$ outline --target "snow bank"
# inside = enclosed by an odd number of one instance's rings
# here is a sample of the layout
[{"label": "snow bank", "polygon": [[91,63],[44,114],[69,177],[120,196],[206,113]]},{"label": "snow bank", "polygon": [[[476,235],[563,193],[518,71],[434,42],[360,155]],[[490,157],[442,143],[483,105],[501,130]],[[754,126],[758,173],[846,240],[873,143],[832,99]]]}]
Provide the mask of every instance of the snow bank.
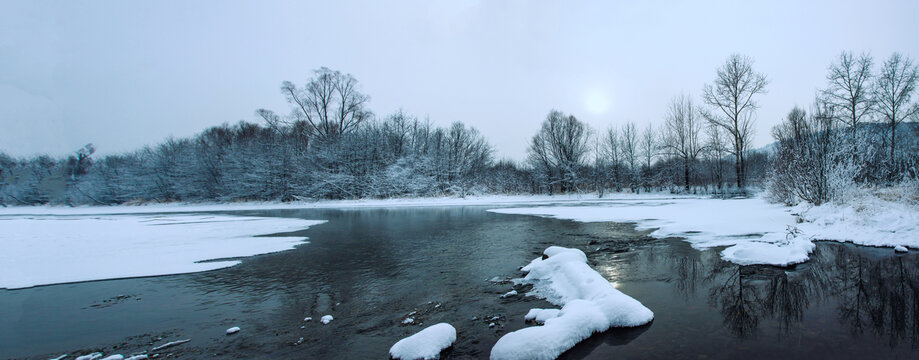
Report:
[{"label": "snow bank", "polygon": [[445,323],[439,323],[426,328],[413,335],[399,341],[392,346],[389,353],[392,358],[405,360],[414,359],[437,359],[442,351],[450,347],[456,340],[456,330],[452,325]]},{"label": "snow bank", "polygon": [[507,334],[500,338],[491,351],[491,359],[497,360],[510,359],[554,359],[581,341],[596,333],[605,331],[613,327],[632,327],[649,323],[653,318],[653,312],[634,299],[617,290],[610,282],[588,266],[586,255],[580,250],[553,246],[545,250],[546,259],[537,258],[522,269],[528,274],[520,281],[534,285],[532,293],[545,298],[552,303],[563,307],[559,310],[533,309],[525,316],[529,320],[542,321],[544,325],[525,328]]},{"label": "snow bank", "polygon": [[301,230],[324,221],[283,218],[233,216],[223,215],[173,215],[69,216],[32,216],[0,217],[0,284],[0,288],[22,288],[40,285],[106,279],[174,274],[212,270],[239,264],[237,260],[198,262],[203,260],[241,257],[287,250],[303,243],[304,237],[254,237],[260,235]]},{"label": "snow bank", "polygon": [[845,203],[829,203],[818,207],[800,206],[796,209],[802,214],[805,222],[797,225],[800,231],[818,240],[834,240],[854,243],[860,245],[891,247],[902,246],[910,248],[919,248],[919,206],[900,201],[887,201],[871,195],[866,195],[851,199]]},{"label": "snow bank", "polygon": [[684,237],[694,248],[701,249],[722,246],[729,246],[721,255],[727,260],[743,264],[767,264],[785,266],[806,261],[814,246],[807,240],[787,241],[786,236],[787,225],[796,223],[791,208],[769,203],[762,198],[740,199],[683,198],[656,200],[626,200],[587,206],[562,206],[494,209],[487,211],[505,214],[534,215],[585,222],[634,222],[639,230],[655,229],[650,235],[660,238],[669,237]]},{"label": "snow bank", "polygon": [[624,199],[665,199],[680,198],[685,196],[662,193],[646,193],[642,194],[612,193],[600,199],[594,194],[536,195],[490,195],[459,197],[399,198],[387,199],[333,200],[326,200],[311,202],[245,202],[223,203],[180,203],[102,206],[18,206],[0,207],[0,215],[84,215],[158,213],[268,210],[275,209],[349,208],[404,207],[496,205],[519,204],[583,203]]}]

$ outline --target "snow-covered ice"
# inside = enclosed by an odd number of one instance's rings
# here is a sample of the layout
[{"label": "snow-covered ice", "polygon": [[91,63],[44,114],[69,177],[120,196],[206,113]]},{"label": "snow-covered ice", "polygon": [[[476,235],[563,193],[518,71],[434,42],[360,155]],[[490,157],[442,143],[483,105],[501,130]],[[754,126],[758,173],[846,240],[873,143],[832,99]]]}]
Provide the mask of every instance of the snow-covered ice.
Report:
[{"label": "snow-covered ice", "polygon": [[807,261],[814,248],[813,240],[826,240],[841,241],[870,246],[893,246],[919,247],[919,208],[906,202],[886,201],[874,196],[869,195],[850,200],[843,204],[831,203],[816,207],[805,205],[792,208],[768,203],[763,197],[725,200],[701,197],[691,198],[626,199],[574,206],[544,206],[490,209],[494,213],[542,216],[584,222],[633,222],[639,230],[655,229],[650,235],[657,237],[684,237],[694,248],[701,249],[722,246],[728,247],[720,253],[724,259],[743,265],[762,264],[785,266]]},{"label": "snow-covered ice", "polygon": [[320,322],[323,324],[328,324],[335,319],[334,318],[332,315],[325,315],[321,317]]},{"label": "snow-covered ice", "polygon": [[909,251],[908,248],[905,247],[901,245],[898,245],[894,247],[894,251],[898,253],[906,253]]},{"label": "snow-covered ice", "polygon": [[221,215],[163,214],[157,215],[44,216],[0,216],[0,283],[0,288],[24,288],[39,285],[106,279],[174,274],[212,270],[239,264],[237,260],[198,262],[203,260],[241,257],[287,250],[304,243],[305,237],[255,237],[261,235],[301,230],[324,221],[283,218]]},{"label": "snow-covered ice", "polygon": [[647,324],[653,319],[653,312],[634,299],[617,290],[610,282],[587,265],[587,256],[581,250],[552,246],[543,251],[547,258],[536,258],[521,270],[528,273],[520,282],[533,284],[532,294],[543,297],[552,303],[563,307],[555,313],[542,309],[531,310],[525,317],[543,321],[544,325],[524,328],[507,334],[500,338],[491,351],[491,359],[499,360],[510,359],[553,359],[593,334],[605,331],[613,327],[632,327]]},{"label": "snow-covered ice", "polygon": [[226,334],[229,335],[237,333],[241,330],[240,329],[239,327],[231,327],[226,330]]},{"label": "snow-covered ice", "polygon": [[392,358],[405,360],[414,359],[437,359],[442,351],[450,347],[456,340],[456,330],[452,325],[445,323],[438,323],[422,330],[417,333],[399,341],[392,346],[389,353]]}]

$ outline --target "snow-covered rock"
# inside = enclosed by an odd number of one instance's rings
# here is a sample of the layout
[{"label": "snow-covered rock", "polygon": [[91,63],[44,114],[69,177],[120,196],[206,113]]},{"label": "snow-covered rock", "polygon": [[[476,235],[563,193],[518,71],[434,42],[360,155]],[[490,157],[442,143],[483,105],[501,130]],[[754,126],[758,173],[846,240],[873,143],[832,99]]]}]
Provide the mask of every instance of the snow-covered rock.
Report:
[{"label": "snow-covered rock", "polygon": [[907,247],[900,245],[896,245],[898,246],[894,247],[894,251],[898,253],[906,253],[909,251]]},{"label": "snow-covered rock", "polygon": [[491,359],[497,360],[514,359],[554,359],[581,341],[596,333],[605,331],[612,327],[630,327],[648,324],[653,318],[653,312],[634,299],[617,290],[610,282],[588,266],[586,255],[580,250],[553,246],[545,250],[546,259],[536,258],[521,270],[528,273],[521,281],[534,285],[532,293],[544,297],[552,303],[563,307],[555,314],[544,309],[531,310],[527,317],[543,320],[545,325],[525,328],[507,334],[500,338],[491,351]]},{"label": "snow-covered rock", "polygon": [[335,319],[334,318],[332,315],[325,315],[321,317],[320,322],[323,324],[328,324]]},{"label": "snow-covered rock", "polygon": [[312,317],[306,317],[302,320],[305,322],[307,322],[312,321]]},{"label": "snow-covered rock", "polygon": [[512,290],[508,292],[502,295],[501,294],[501,298],[507,298],[512,297],[518,295],[518,293],[516,290]]},{"label": "snow-covered rock", "polygon": [[106,357],[100,360],[124,360],[124,356],[120,354],[115,354]]},{"label": "snow-covered rock", "polygon": [[525,321],[533,321],[537,323],[542,324],[548,319],[558,317],[560,310],[558,309],[544,309],[534,308],[529,311],[525,316]]},{"label": "snow-covered rock", "polygon": [[97,360],[101,358],[102,358],[103,354],[99,352],[94,352],[89,354],[81,356],[75,358],[75,360]]},{"label": "snow-covered rock", "polygon": [[406,318],[402,321],[402,324],[406,324],[406,325],[415,323],[414,322],[414,318],[410,317]]},{"label": "snow-covered rock", "polygon": [[439,323],[426,328],[413,335],[399,341],[392,346],[389,352],[391,357],[395,359],[409,360],[420,359],[437,359],[442,351],[450,347],[456,340],[456,330],[452,325],[445,323]]},{"label": "snow-covered rock", "polygon": [[139,355],[134,355],[124,360],[144,360],[149,359],[148,355],[144,354],[137,354]]},{"label": "snow-covered rock", "polygon": [[239,327],[231,327],[226,330],[226,334],[229,335],[237,333],[241,330],[240,329]]}]

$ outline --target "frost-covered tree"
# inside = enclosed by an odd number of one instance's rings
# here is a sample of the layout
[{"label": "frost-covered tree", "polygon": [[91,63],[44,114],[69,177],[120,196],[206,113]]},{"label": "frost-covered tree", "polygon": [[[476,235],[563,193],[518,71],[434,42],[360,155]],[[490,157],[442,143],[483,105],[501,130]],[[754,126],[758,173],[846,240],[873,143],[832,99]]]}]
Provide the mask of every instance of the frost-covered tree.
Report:
[{"label": "frost-covered tree", "polygon": [[571,115],[567,115],[557,110],[552,110],[543,122],[540,129],[532,139],[528,151],[528,158],[530,163],[545,174],[547,183],[550,188],[557,186],[562,193],[576,189],[579,178],[579,173],[589,150],[589,130],[588,126]]},{"label": "frost-covered tree", "polygon": [[[876,82],[874,98],[877,105],[877,111],[889,126],[890,135],[889,154],[889,160],[893,166],[897,166],[896,151],[896,143],[897,139],[896,132],[898,126],[908,119],[915,119],[919,114],[919,99],[916,94],[916,87],[919,80],[919,66],[914,65],[910,58],[899,53],[894,53],[883,64]],[[896,172],[892,170],[891,175]]]},{"label": "frost-covered tree", "polygon": [[358,81],[351,75],[323,67],[314,71],[314,75],[303,88],[299,88],[291,82],[287,81],[282,83],[281,90],[292,107],[289,121],[300,125],[311,135],[321,139],[333,138],[355,130],[360,124],[371,118],[372,114],[366,107],[370,97],[360,92]]},{"label": "frost-covered tree", "polygon": [[754,96],[765,93],[765,88],[768,83],[765,75],[757,72],[753,69],[753,58],[736,54],[732,54],[718,70],[713,84],[706,84],[703,89],[703,101],[715,110],[711,111],[706,109],[700,112],[710,123],[720,127],[726,131],[732,143],[732,153],[735,158],[735,170],[737,187],[743,189],[746,185],[744,153],[747,149],[753,133],[754,112],[757,106]]},{"label": "frost-covered tree", "polygon": [[699,137],[702,129],[702,121],[698,120],[696,109],[690,96],[681,95],[672,99],[667,111],[663,145],[666,152],[671,156],[679,159],[682,163],[684,189],[689,192],[693,167],[703,148]]}]

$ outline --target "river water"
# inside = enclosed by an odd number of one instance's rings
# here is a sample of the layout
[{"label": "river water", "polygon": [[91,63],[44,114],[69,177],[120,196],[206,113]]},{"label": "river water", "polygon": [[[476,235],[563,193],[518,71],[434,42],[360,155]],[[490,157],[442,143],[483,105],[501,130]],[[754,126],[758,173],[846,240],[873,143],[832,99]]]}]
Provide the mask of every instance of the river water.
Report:
[{"label": "river water", "polygon": [[[532,307],[552,307],[543,300],[522,296],[501,298],[514,284],[502,280],[521,276],[518,269],[552,245],[580,248],[586,253],[592,266],[621,289],[656,313],[651,325],[630,329],[616,329],[591,337],[561,357],[566,359],[635,358],[687,359],[848,358],[919,358],[919,254],[894,255],[893,250],[820,242],[810,262],[788,269],[763,266],[740,266],[721,261],[716,250],[697,251],[678,239],[654,239],[624,223],[582,223],[528,216],[487,213],[484,206],[376,209],[236,211],[240,215],[294,217],[329,221],[291,235],[309,236],[309,243],[289,251],[246,258],[235,267],[201,273],[44,286],[18,290],[0,290],[0,358],[44,358],[97,351],[129,355],[172,340],[192,340],[158,352],[176,358],[253,358],[386,359],[390,345],[428,325],[446,321],[456,327],[459,337],[454,347],[443,354],[445,358],[486,358],[500,335],[524,327],[523,316]],[[227,337],[225,329],[238,325],[242,332]],[[335,319],[324,326],[317,320],[328,313]],[[406,317],[413,317],[415,324],[402,324]]]}]

